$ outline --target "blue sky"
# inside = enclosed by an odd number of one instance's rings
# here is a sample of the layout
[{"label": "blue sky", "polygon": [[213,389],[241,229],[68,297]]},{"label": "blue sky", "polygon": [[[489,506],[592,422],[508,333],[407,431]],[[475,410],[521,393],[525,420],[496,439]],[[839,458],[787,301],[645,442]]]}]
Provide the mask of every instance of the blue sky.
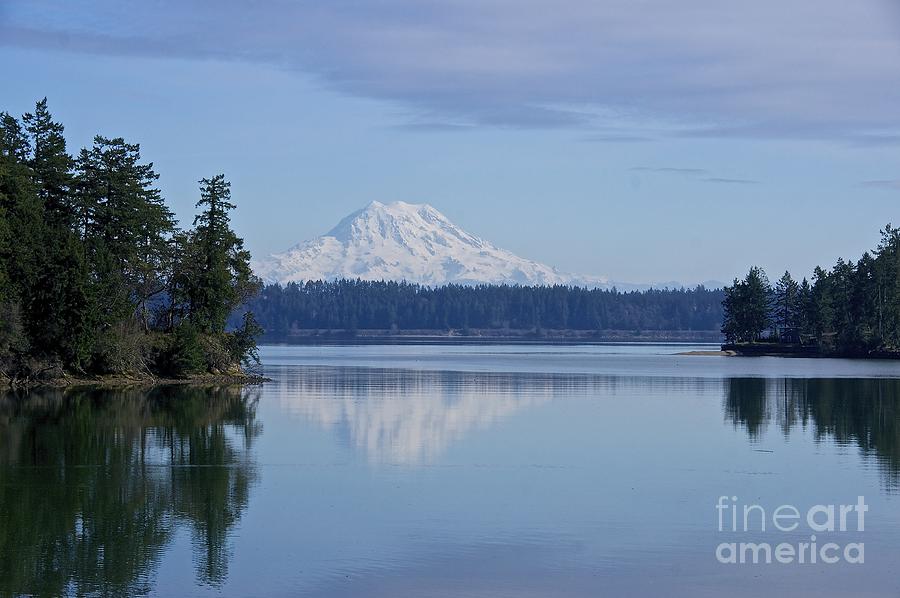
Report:
[{"label": "blue sky", "polygon": [[274,252],[324,232],[346,214],[374,200],[430,203],[463,227],[517,253],[571,271],[633,281],[729,279],[757,263],[774,277],[786,267],[801,276],[842,256],[854,258],[877,242],[879,227],[900,218],[900,12],[890,0],[794,0],[743,2],[636,0],[447,0],[222,1],[6,0],[0,6],[0,59],[5,66],[0,108],[19,115],[46,94],[75,151],[98,133],[141,143],[144,156],[158,166],[163,191],[184,222],[190,222],[198,178],[224,171],[240,207],[234,220],[254,254]]}]

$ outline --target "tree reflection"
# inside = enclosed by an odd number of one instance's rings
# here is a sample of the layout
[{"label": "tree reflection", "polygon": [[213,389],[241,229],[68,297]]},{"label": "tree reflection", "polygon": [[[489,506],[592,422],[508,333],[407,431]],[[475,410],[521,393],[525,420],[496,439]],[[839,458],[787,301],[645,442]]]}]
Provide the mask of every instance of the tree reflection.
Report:
[{"label": "tree reflection", "polygon": [[229,533],[248,504],[249,490],[257,476],[248,450],[260,430],[255,420],[256,395],[237,388],[162,387],[147,391],[76,390],[35,392],[23,397],[0,396],[0,595],[128,595],[149,593],[160,556],[179,526],[190,528],[196,547],[197,578],[200,583],[219,584],[227,574]]},{"label": "tree reflection", "polygon": [[728,379],[725,409],[726,416],[736,425],[745,426],[749,435],[754,438],[758,437],[769,416],[767,407],[766,384],[766,379],[760,378],[750,378],[746,379]]},{"label": "tree reflection", "polygon": [[888,486],[897,487],[900,482],[900,379],[782,379],[778,380],[741,378],[728,380],[724,405],[725,416],[735,425],[745,427],[751,438],[756,438],[773,421],[779,424],[786,436],[797,426],[812,425],[815,436],[821,440],[829,439],[840,445],[856,445],[865,457],[875,460],[883,472]]}]

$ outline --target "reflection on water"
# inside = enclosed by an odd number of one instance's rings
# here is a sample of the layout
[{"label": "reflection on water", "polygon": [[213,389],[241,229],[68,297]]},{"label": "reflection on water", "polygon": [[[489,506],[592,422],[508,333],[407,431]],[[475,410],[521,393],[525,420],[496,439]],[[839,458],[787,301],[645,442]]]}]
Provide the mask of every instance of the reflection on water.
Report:
[{"label": "reflection on water", "polygon": [[152,590],[154,569],[179,527],[189,529],[195,548],[196,577],[201,583],[219,585],[226,579],[229,557],[227,535],[248,505],[250,488],[257,476],[248,452],[261,427],[255,421],[256,396],[239,390],[171,387],[145,391],[78,390],[37,392],[23,398],[0,396],[0,595],[31,594],[45,596],[97,594],[110,596],[144,594]]},{"label": "reflection on water", "polygon": [[724,409],[726,418],[735,425],[744,427],[751,439],[757,438],[770,424],[775,423],[786,437],[796,428],[811,426],[817,441],[832,441],[839,445],[856,445],[865,459],[874,459],[882,471],[887,485],[896,489],[900,480],[900,379],[786,379],[734,378],[727,381]]},{"label": "reflection on water", "polygon": [[557,399],[586,399],[598,395],[614,396],[625,389],[653,392],[663,389],[697,390],[721,387],[721,381],[704,379],[645,379],[641,378],[560,374],[513,374],[340,367],[334,368],[306,366],[281,373],[270,389],[278,393],[280,404],[285,411],[313,420],[325,428],[333,429],[357,448],[365,451],[370,461],[407,465],[428,464],[438,458],[453,442],[461,440],[468,432],[487,429],[518,412]]},{"label": "reflection on water", "polygon": [[895,484],[900,478],[900,380],[884,378],[869,379],[729,378],[723,381],[699,378],[652,378],[574,375],[447,372],[340,367],[332,368],[306,366],[281,377],[271,390],[277,392],[282,410],[314,420],[325,428],[334,429],[373,461],[409,465],[432,463],[454,442],[462,440],[469,431],[488,428],[519,411],[559,399],[611,398],[628,390],[647,394],[695,392],[700,395],[724,387],[723,411],[727,420],[744,428],[752,441],[774,423],[786,437],[794,428],[812,426],[817,439],[858,446],[864,457],[875,457]]},{"label": "reflection on water", "polygon": [[[760,376],[769,361],[690,358],[652,352],[518,348],[491,355],[486,348],[431,351],[425,367],[398,367],[416,359],[410,348],[391,350],[378,364],[359,367],[352,347],[326,350],[283,348],[266,372],[275,382],[251,389],[158,388],[152,391],[43,391],[20,397],[0,396],[0,595],[365,596],[681,595],[780,595],[801,591],[829,595],[880,595],[897,587],[892,568],[900,556],[900,516],[894,505],[900,472],[900,380],[893,379],[895,364],[781,360],[778,375]],[[724,569],[714,560],[716,497],[731,494],[769,505],[829,503],[867,497],[867,569],[817,567]],[[361,356],[373,361],[380,354],[367,347]]]}]

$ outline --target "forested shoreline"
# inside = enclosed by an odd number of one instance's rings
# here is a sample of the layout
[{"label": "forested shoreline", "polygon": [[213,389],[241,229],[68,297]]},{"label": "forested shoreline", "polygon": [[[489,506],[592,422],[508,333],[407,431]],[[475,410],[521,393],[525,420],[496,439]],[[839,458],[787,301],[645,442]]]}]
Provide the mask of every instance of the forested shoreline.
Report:
[{"label": "forested shoreline", "polygon": [[69,376],[119,375],[181,378],[204,374],[241,376],[240,363],[254,360],[259,329],[248,311],[234,331],[225,331],[229,315],[259,291],[260,283],[249,268],[250,256],[231,227],[229,212],[234,209],[229,185],[223,174],[201,179],[193,226],[181,229],[157,186],[154,165],[141,159],[140,146],[118,138],[95,137],[92,145],[71,156],[67,151],[63,125],[51,118],[46,99],[37,102],[34,112],[19,118],[0,112],[0,377],[16,385]]},{"label": "forested shoreline", "polygon": [[464,335],[487,331],[495,335],[507,331],[512,336],[521,336],[521,331],[531,331],[535,337],[547,336],[551,331],[717,331],[722,322],[722,290],[699,287],[692,289],[668,289],[628,292],[560,286],[542,287],[495,285],[430,287],[402,282],[341,280],[330,282],[318,281],[265,286],[247,305],[270,339],[297,337],[300,331],[339,331],[348,336],[365,331],[452,331]]},{"label": "forested shoreline", "polygon": [[786,271],[773,286],[762,269],[754,266],[743,279],[737,279],[724,289],[724,310],[722,331],[726,338],[726,348],[747,354],[773,353],[780,354],[900,357],[900,230],[888,224],[881,232],[881,239],[874,251],[866,252],[858,261],[839,259],[831,270],[816,267],[811,281],[805,278],[798,282]]}]

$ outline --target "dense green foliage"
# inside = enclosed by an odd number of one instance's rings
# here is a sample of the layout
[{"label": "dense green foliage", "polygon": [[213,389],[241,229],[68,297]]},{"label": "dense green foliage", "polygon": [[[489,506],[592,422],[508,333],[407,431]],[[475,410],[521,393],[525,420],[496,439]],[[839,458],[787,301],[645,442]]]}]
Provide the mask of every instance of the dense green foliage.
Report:
[{"label": "dense green foliage", "polygon": [[805,278],[799,283],[786,271],[773,288],[760,268],[752,268],[744,280],[737,280],[725,289],[723,331],[729,343],[747,343],[763,341],[804,345],[826,353],[863,355],[875,352],[897,352],[900,348],[900,230],[887,225],[882,232],[881,242],[872,253],[866,253],[856,262],[839,259],[830,272],[816,267],[811,283]]},{"label": "dense green foliage", "polygon": [[704,331],[717,329],[722,319],[722,292],[701,287],[690,290],[656,290],[623,293],[619,291],[563,287],[483,286],[474,287],[453,285],[434,288],[404,283],[342,280],[343,281],[268,286],[248,305],[269,336],[285,335],[297,329],[364,330],[464,330],[469,328],[531,330],[687,330]]},{"label": "dense green foliage", "polygon": [[75,159],[67,153],[63,126],[52,119],[45,99],[20,120],[6,113],[0,114],[0,374],[14,380],[48,372],[187,374],[200,371],[223,371],[255,353],[252,333],[257,330],[251,316],[238,334],[225,333],[225,319],[238,306],[251,298],[260,285],[249,269],[249,255],[230,226],[229,213],[234,208],[228,184],[222,175],[202,180],[198,214],[191,230],[179,230],[155,183],[159,177],[152,164],[142,161],[139,145],[117,138],[95,137],[92,147],[82,149]]}]

